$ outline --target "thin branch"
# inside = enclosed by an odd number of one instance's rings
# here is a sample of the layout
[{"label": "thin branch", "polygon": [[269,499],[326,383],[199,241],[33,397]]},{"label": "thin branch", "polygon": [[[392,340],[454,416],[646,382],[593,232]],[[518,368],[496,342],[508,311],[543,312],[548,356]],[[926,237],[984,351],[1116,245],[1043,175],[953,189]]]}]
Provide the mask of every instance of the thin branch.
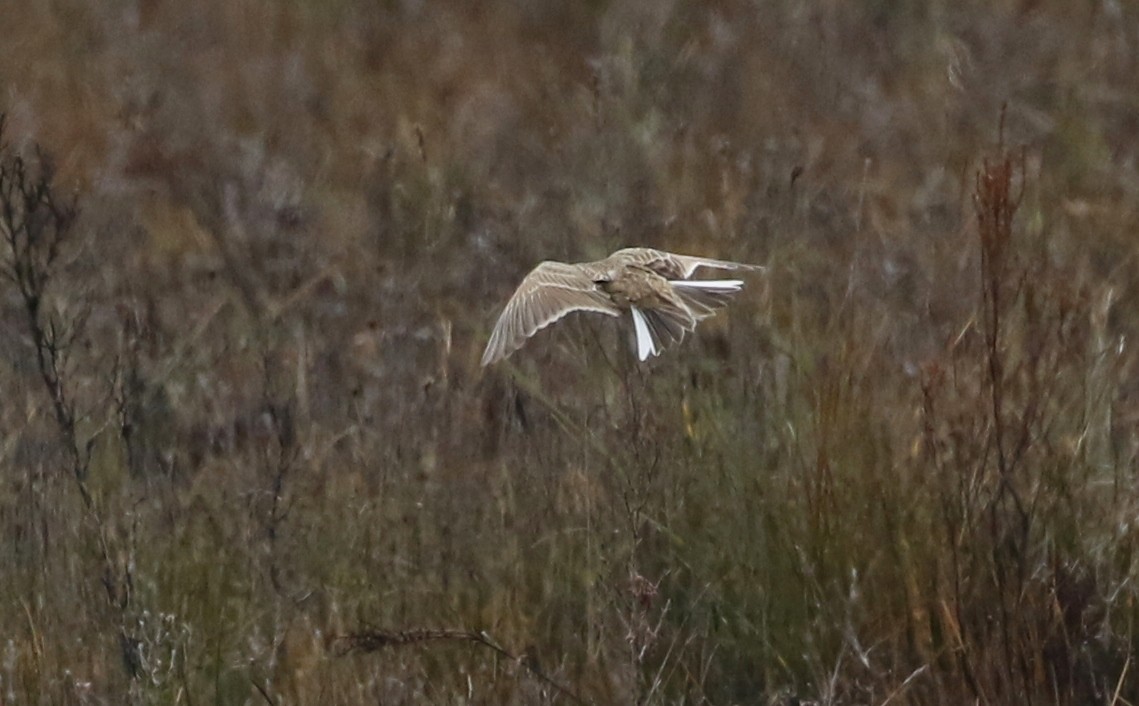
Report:
[{"label": "thin branch", "polygon": [[369,653],[392,647],[399,647],[413,644],[436,641],[460,641],[471,642],[487,648],[519,665],[537,678],[575,703],[585,704],[584,699],[545,673],[530,661],[514,654],[499,645],[484,631],[476,632],[457,629],[418,629],[403,631],[391,631],[375,629],[367,629],[357,632],[331,638],[331,642],[338,657],[356,653]]}]

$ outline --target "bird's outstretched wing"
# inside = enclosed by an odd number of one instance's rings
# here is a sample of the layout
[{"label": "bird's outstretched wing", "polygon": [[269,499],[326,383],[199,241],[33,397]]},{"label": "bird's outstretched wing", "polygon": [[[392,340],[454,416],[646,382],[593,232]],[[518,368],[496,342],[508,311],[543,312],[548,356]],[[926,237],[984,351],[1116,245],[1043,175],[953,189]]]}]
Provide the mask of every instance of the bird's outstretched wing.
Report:
[{"label": "bird's outstretched wing", "polygon": [[496,324],[482,358],[483,366],[502,360],[519,348],[533,334],[574,311],[593,311],[612,316],[619,316],[621,312],[581,266],[548,261],[541,263],[525,277],[506,305]]},{"label": "bird's outstretched wing", "polygon": [[681,280],[690,278],[698,267],[705,267],[728,270],[744,270],[761,271],[767,268],[762,266],[693,256],[681,255],[649,248],[625,248],[614,253],[610,259],[619,259],[627,263],[637,265],[653,271],[670,280]]}]

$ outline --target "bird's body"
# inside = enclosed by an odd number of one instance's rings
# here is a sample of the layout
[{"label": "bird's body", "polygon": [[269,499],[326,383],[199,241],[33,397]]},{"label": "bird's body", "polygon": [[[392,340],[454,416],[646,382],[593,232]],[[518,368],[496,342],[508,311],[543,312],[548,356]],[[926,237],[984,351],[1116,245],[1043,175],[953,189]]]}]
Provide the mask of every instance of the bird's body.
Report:
[{"label": "bird's body", "polygon": [[727,303],[731,295],[742,289],[743,280],[689,280],[699,267],[730,270],[763,270],[760,266],[675,254],[647,248],[626,248],[598,261],[570,264],[551,261],[542,262],[525,277],[507,304],[493,331],[482,359],[484,367],[507,357],[536,332],[574,311],[591,311],[617,317],[628,310],[633,321],[640,360],[659,354],[666,344],[678,342],[702,320]]}]

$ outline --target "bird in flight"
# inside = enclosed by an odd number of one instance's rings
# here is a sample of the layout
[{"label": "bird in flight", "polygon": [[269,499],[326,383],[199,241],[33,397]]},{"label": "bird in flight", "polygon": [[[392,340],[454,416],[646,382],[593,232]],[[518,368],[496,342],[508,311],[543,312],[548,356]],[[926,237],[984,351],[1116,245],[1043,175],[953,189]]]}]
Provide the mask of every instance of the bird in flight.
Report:
[{"label": "bird in flight", "polygon": [[632,318],[640,361],[659,354],[667,344],[678,342],[701,321],[729,302],[730,296],[741,290],[744,283],[741,279],[697,280],[688,279],[701,267],[725,270],[764,270],[762,266],[677,254],[646,248],[625,248],[599,261],[569,264],[547,260],[536,266],[523,280],[507,303],[494,328],[482,358],[482,365],[486,366],[506,358],[537,332],[574,311],[589,311],[617,317],[627,310]]}]

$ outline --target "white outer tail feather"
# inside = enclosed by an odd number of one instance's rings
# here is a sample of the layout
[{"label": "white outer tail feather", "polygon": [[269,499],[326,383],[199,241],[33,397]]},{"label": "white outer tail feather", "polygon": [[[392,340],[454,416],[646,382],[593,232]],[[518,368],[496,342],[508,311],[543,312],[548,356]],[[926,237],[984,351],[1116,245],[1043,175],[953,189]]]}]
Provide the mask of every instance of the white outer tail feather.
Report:
[{"label": "white outer tail feather", "polygon": [[740,290],[744,284],[743,280],[670,280],[670,284],[676,287],[682,288],[705,289],[710,289],[736,291]]},{"label": "white outer tail feather", "polygon": [[644,315],[638,307],[632,306],[630,310],[633,319],[638,349],[638,356],[641,361],[645,361],[650,355],[658,355],[660,351],[656,346],[654,342],[646,320]]}]

